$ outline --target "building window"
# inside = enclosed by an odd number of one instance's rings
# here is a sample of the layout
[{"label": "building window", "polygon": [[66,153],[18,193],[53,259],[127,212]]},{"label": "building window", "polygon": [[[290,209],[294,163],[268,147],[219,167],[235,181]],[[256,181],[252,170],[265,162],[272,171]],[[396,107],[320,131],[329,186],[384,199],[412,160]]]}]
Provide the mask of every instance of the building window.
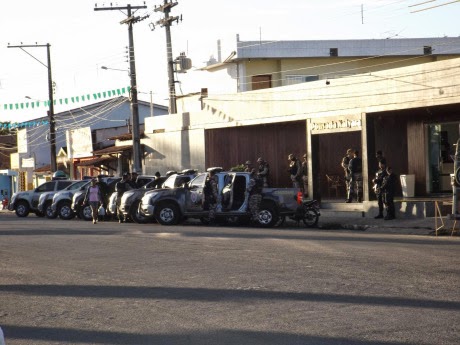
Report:
[{"label": "building window", "polygon": [[266,89],[272,87],[271,80],[271,75],[258,75],[252,77],[252,90]]},{"label": "building window", "polygon": [[338,55],[338,48],[330,48],[330,56],[333,57],[337,57]]},{"label": "building window", "polygon": [[287,75],[285,79],[286,79],[286,85],[291,85],[308,82],[320,80],[318,75]]},{"label": "building window", "polygon": [[432,47],[430,46],[424,46],[423,51],[425,56],[426,55],[431,55],[432,53]]}]

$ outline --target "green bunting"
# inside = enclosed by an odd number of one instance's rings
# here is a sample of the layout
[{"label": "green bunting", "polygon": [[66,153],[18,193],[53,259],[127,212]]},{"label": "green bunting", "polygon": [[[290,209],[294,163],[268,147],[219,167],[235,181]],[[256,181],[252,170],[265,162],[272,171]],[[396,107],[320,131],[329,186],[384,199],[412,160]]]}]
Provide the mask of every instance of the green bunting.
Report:
[{"label": "green bunting", "polygon": [[[18,103],[13,103],[3,104],[3,110],[14,110],[29,109],[29,107],[33,109],[38,108],[42,105],[45,107],[50,107],[50,100],[46,100],[41,102],[37,101]],[[126,92],[130,93],[131,87],[126,87],[93,93],[92,96],[94,100],[110,97],[119,96],[126,93]],[[85,94],[87,95],[76,96],[70,97],[70,101],[73,103],[78,103],[82,101],[91,101],[91,94]],[[69,98],[61,98],[57,100],[53,100],[53,104],[56,105],[59,103],[61,105],[65,104],[69,104]]]}]

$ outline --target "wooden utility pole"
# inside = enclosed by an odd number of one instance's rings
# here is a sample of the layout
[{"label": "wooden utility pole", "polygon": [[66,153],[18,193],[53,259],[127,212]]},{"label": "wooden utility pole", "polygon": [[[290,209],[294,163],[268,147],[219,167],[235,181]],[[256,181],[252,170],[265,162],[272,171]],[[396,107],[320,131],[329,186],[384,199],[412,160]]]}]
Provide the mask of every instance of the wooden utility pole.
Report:
[{"label": "wooden utility pole", "polygon": [[171,34],[170,27],[175,20],[178,23],[182,18],[178,16],[170,17],[169,15],[172,7],[176,6],[178,3],[171,0],[164,0],[163,5],[155,6],[154,12],[164,12],[164,17],[156,22],[156,24],[162,26],[160,27],[165,27],[166,33],[167,60],[168,68],[168,77],[169,99],[169,109],[171,114],[177,113],[176,100],[175,84],[174,75],[174,62],[172,52]]},{"label": "wooden utility pole", "polygon": [[95,7],[94,11],[119,10],[127,10],[127,18],[120,22],[120,24],[128,24],[129,44],[129,57],[130,69],[131,91],[131,117],[132,129],[133,151],[133,171],[142,174],[142,155],[140,143],[139,117],[138,100],[138,96],[135,61],[133,31],[133,24],[148,18],[148,16],[141,17],[132,15],[132,10],[142,9],[146,9],[148,6],[134,6],[128,5],[121,7],[109,7],[101,8]]},{"label": "wooden utility pole", "polygon": [[[26,45],[12,46],[8,45],[8,48],[19,48],[21,49],[48,69],[48,78],[49,108],[48,113],[49,125],[50,159],[51,172],[56,172],[57,168],[56,151],[56,135],[55,130],[54,107],[53,82],[52,78],[51,59],[50,52],[50,44],[48,43],[45,45]],[[37,59],[23,48],[34,48],[37,47],[47,47],[47,64],[44,63]]]}]

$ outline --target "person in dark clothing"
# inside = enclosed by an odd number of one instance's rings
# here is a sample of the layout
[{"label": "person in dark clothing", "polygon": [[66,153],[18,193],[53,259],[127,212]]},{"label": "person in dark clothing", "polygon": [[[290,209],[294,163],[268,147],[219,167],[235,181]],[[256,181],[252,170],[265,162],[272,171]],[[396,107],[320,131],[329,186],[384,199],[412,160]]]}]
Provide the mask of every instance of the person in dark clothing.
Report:
[{"label": "person in dark clothing", "polygon": [[376,219],[383,218],[383,211],[384,207],[383,200],[383,195],[382,186],[383,180],[387,175],[386,168],[386,164],[384,164],[382,160],[379,163],[379,169],[376,173],[375,177],[372,181],[374,185],[373,188],[375,193],[376,193],[378,204],[379,211],[378,215],[374,217]]},{"label": "person in dark clothing", "polygon": [[382,162],[386,167],[387,163],[386,159],[383,155],[382,151],[380,150],[379,149],[376,153],[376,158],[378,163]]},{"label": "person in dark clothing", "polygon": [[260,157],[257,159],[258,167],[257,172],[259,177],[262,178],[262,179],[264,183],[264,187],[269,187],[269,174],[270,170],[269,165],[262,157]]},{"label": "person in dark clothing", "polygon": [[138,182],[137,180],[138,176],[137,172],[133,172],[129,175],[131,176],[129,180],[128,178],[128,183],[131,188],[132,189],[136,189],[140,187]]},{"label": "person in dark clothing", "polygon": [[289,154],[288,157],[289,162],[288,173],[290,174],[290,178],[293,184],[293,188],[301,188],[302,180],[302,168],[301,163],[294,154]]},{"label": "person in dark clothing", "polygon": [[109,190],[109,189],[108,185],[101,179],[105,176],[103,175],[98,175],[97,178],[97,184],[102,194],[102,206],[106,209],[108,202],[109,194],[108,196]]},{"label": "person in dark clothing", "polygon": [[362,178],[362,160],[359,156],[359,151],[355,150],[352,159],[350,160],[348,169],[350,173],[351,178],[349,191],[346,203],[351,203],[354,195],[358,202],[362,202],[363,189]]},{"label": "person in dark clothing", "polygon": [[125,191],[132,189],[129,183],[128,177],[128,173],[123,173],[122,178],[119,182],[116,183],[115,190],[117,193],[117,198],[116,202],[117,208],[117,213],[119,221],[119,223],[123,223],[125,220],[123,214],[120,209],[121,199]]},{"label": "person in dark clothing", "polygon": [[263,180],[257,176],[255,169],[251,170],[250,178],[247,190],[249,194],[249,198],[248,207],[251,214],[251,220],[254,224],[258,225],[258,217],[262,198]]},{"label": "person in dark clothing", "polygon": [[161,188],[161,187],[163,183],[166,179],[166,177],[162,177],[160,173],[160,172],[157,171],[155,174],[155,178],[154,182],[150,185],[151,187],[157,189]]},{"label": "person in dark clothing", "polygon": [[214,226],[215,222],[218,200],[218,179],[215,170],[209,170],[208,173],[203,190],[203,198],[202,203],[203,209],[209,211],[209,224]]},{"label": "person in dark clothing", "polygon": [[390,220],[395,219],[395,214],[394,197],[396,185],[396,176],[393,172],[392,167],[387,167],[386,170],[387,176],[384,177],[381,188],[383,193],[383,199],[386,209],[386,216],[383,218],[386,220]]},{"label": "person in dark clothing", "polygon": [[303,194],[306,198],[308,195],[308,161],[307,154],[304,154],[303,157],[303,161],[301,165],[302,175],[302,188]]},{"label": "person in dark clothing", "polygon": [[344,171],[344,179],[346,184],[347,198],[347,202],[348,200],[348,196],[350,192],[350,182],[351,178],[349,169],[349,163],[353,155],[353,150],[349,148],[346,152],[346,155],[342,158],[341,165]]}]

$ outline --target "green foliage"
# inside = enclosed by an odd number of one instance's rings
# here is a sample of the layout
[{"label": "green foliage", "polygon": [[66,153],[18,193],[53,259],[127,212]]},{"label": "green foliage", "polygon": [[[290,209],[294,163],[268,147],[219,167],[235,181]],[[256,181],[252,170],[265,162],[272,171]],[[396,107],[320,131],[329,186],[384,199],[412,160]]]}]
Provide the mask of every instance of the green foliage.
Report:
[{"label": "green foliage", "polygon": [[235,166],[231,168],[230,167],[230,171],[237,172],[244,172],[245,168],[245,165],[244,164],[240,164]]}]

